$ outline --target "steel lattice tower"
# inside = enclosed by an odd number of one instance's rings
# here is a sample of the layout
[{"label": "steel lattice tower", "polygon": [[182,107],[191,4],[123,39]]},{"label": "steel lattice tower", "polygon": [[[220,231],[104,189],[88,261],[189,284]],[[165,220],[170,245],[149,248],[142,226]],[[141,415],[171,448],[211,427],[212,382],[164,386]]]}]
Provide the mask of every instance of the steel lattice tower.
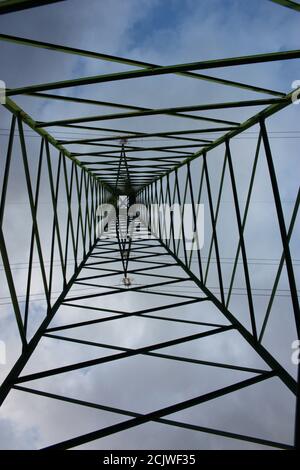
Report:
[{"label": "steel lattice tower", "polygon": [[[36,84],[7,90],[5,113],[11,115],[9,136],[5,148],[1,147],[1,158],[5,157],[0,208],[0,253],[22,349],[21,354],[0,388],[0,404],[4,403],[11,393],[29,394],[51,400],[72,404],[74,410],[87,408],[115,413],[120,418],[116,423],[80,434],[77,429],[68,439],[48,445],[48,449],[70,449],[151,422],[163,424],[167,428],[179,428],[255,444],[282,449],[299,448],[299,391],[297,381],[264,344],[281,276],[284,271],[288,281],[289,315],[293,318],[296,340],[300,332],[299,303],[293,255],[290,246],[298,216],[300,196],[299,189],[291,212],[287,216],[282,201],[282,189],[277,173],[268,130],[268,120],[290,106],[295,92],[286,93],[211,75],[219,69],[300,59],[300,50],[285,51],[164,66],[0,33],[0,40],[25,46],[127,65],[130,70],[55,82]],[[101,374],[101,365],[113,366],[117,361],[137,359],[145,361],[145,371],[149,359],[190,366],[211,368],[214,372],[242,373],[241,378],[203,393],[141,413],[120,407],[91,402],[85,399],[57,393],[51,388],[35,386],[35,381],[53,377],[55,381],[62,381],[65,373],[87,369]],[[259,382],[267,382],[276,377],[295,398],[295,443],[289,444],[188,422],[170,416],[247,388],[252,391]],[[168,75],[248,92],[250,96],[248,100],[159,108],[151,108],[68,95],[56,91],[71,88]],[[247,253],[249,240],[245,235],[258,165],[263,159],[266,171],[265,178],[269,183],[276,213],[276,228],[281,245],[278,263],[262,319],[258,322],[253,275]],[[135,220],[132,215],[116,223],[114,238],[99,237],[97,230],[99,204],[111,204],[117,208],[119,196],[127,196],[130,205],[137,203],[149,209],[154,204],[190,204],[195,226],[198,204],[204,203],[210,234],[206,255],[199,249],[189,249],[183,227],[180,241],[175,238],[173,218],[170,223],[170,233],[165,233],[164,225],[159,222],[156,233],[151,232],[151,221],[142,220],[139,237],[132,237],[128,228]],[[9,208],[6,202],[14,151],[23,175],[30,208],[30,244],[23,250],[29,254],[25,300],[21,304],[8,248],[9,231],[4,229],[4,220]],[[141,318],[173,326],[194,328],[193,333],[148,342],[136,348],[84,339],[80,334],[87,327],[113,324],[122,319],[137,321]],[[208,360],[172,352],[171,348],[207,338],[211,343],[229,331],[234,331],[261,359],[264,367],[253,367],[243,364],[230,364],[223,360]],[[115,107],[116,112],[42,122],[35,120],[12,100],[23,95],[34,100],[47,100],[99,107]],[[45,338],[49,341],[71,343],[107,352],[92,359],[81,359],[69,364],[28,373],[32,358]],[[101,122],[124,119],[167,116],[185,123],[192,121],[200,126],[154,132],[140,131],[102,127]],[[256,146],[249,172],[245,201],[241,202],[234,143],[236,138],[253,129],[257,130]],[[236,254],[229,272],[222,248],[222,197],[232,199],[237,237],[234,250]],[[33,264],[38,263],[43,290],[44,316],[32,335],[28,331],[32,305]],[[39,216],[40,199],[46,173],[51,209],[50,260],[46,262]],[[247,326],[231,305],[237,274],[244,279],[248,320]],[[19,0],[1,2],[0,15],[55,2],[46,1]],[[93,132],[92,136],[59,140],[51,135],[51,128]],[[242,122],[226,119],[226,110],[250,109],[259,105],[260,111]],[[133,295],[144,295],[146,307],[127,310],[120,299]],[[56,318],[64,307],[82,309],[82,317],[56,323]],[[216,177],[212,163],[216,151],[222,154],[221,173]],[[33,163],[28,130],[38,138],[39,144]],[[300,7],[295,1],[274,1],[299,13]],[[193,307],[200,314],[191,318],[176,312]],[[211,289],[208,277],[213,269],[218,285]],[[59,209],[59,200],[63,197],[67,206],[64,216]],[[59,272],[62,287],[57,291],[53,286]],[[115,304],[109,308],[104,300],[113,294]],[[77,294],[80,288],[92,288],[92,293]],[[224,111],[224,118],[212,117],[214,111]],[[202,312],[213,312],[212,319],[202,317]],[[94,146],[95,151],[80,150],[88,145]],[[134,145],[136,139],[143,139],[144,145]],[[252,93],[264,95],[259,99],[253,99]],[[130,281],[116,285],[121,279]],[[162,143],[152,145],[153,139]],[[164,142],[167,137],[173,144]]]}]

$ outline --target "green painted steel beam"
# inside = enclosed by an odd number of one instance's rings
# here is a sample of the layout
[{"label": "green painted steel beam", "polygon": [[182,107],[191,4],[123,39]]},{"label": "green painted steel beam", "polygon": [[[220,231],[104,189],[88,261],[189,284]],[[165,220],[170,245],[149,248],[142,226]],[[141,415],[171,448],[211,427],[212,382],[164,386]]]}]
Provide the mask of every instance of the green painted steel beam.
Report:
[{"label": "green painted steel beam", "polygon": [[185,72],[193,70],[204,70],[237,66],[288,60],[300,58],[300,50],[284,51],[246,56],[227,58],[172,65],[151,68],[140,70],[132,70],[115,73],[98,75],[68,80],[54,82],[27,86],[8,90],[7,94],[8,96],[32,93],[78,86],[119,81],[129,79],[165,75],[180,72]]},{"label": "green painted steel beam", "polygon": [[[119,140],[124,138],[126,139],[128,134],[132,136],[133,137],[144,134],[143,132],[126,130],[111,128],[104,127],[88,126],[67,124],[61,127],[63,127],[74,129],[81,129],[85,131],[89,131],[104,132],[115,134],[116,133],[123,134],[125,135],[118,136]],[[88,132],[83,132],[86,133],[88,136]],[[59,142],[63,143],[63,140]],[[114,137],[118,137],[116,136],[111,136]]]},{"label": "green painted steel beam", "polygon": [[[74,156],[52,136],[48,132],[43,129],[37,127],[37,123],[26,113],[17,105],[14,101],[7,97],[5,104],[2,105],[14,115],[21,118],[22,121],[43,138],[45,139],[60,152],[66,157],[70,159],[74,162],[81,168],[88,173],[93,176],[92,172],[86,169],[78,159],[74,158]],[[103,183],[110,192],[112,192],[112,188],[104,183]],[[102,184],[101,178],[97,178],[101,184]]]},{"label": "green painted steel beam", "polygon": [[[108,156],[112,158],[115,157],[119,160],[120,151],[114,150],[105,150],[101,151],[99,148],[99,151],[93,152],[89,151],[81,152],[72,152],[72,155],[76,157],[78,156],[82,157],[83,156],[95,156],[106,157]],[[164,149],[157,148],[158,152],[168,153],[167,157],[181,158],[186,157],[193,155],[194,152],[182,151],[176,150],[172,150],[167,147]],[[130,148],[126,148],[126,152],[140,152],[147,151],[147,148],[142,148],[135,148],[137,149],[132,148],[132,151]],[[196,147],[198,148],[211,143],[209,142],[205,143],[201,143],[196,145],[190,145],[187,147]],[[152,151],[156,148],[152,147],[149,151]],[[157,155],[162,157],[162,155]]]},{"label": "green painted steel beam", "polygon": [[82,261],[56,301],[53,305],[48,315],[46,316],[37,330],[30,340],[26,347],[4,380],[0,388],[0,407],[9,393],[12,387],[15,376],[16,378],[20,374],[35,350],[47,327],[48,327],[69,291],[72,287],[78,275],[92,252],[96,243],[95,243],[84,257]]},{"label": "green painted steel beam", "polygon": [[273,104],[264,109],[239,125],[238,127],[220,137],[203,149],[200,150],[193,155],[177,165],[171,170],[165,174],[165,176],[175,170],[181,167],[191,161],[206,153],[222,144],[245,131],[255,125],[259,123],[261,119],[265,119],[269,117],[282,110],[293,103],[292,98],[296,95],[300,93],[300,87],[286,95],[285,99],[280,103]]},{"label": "green painted steel beam", "polygon": [[271,1],[280,5],[294,10],[300,12],[300,4],[290,0],[268,0]]},{"label": "green painted steel beam", "polygon": [[[165,114],[168,115],[172,115],[184,112],[204,111],[209,110],[228,109],[245,107],[256,106],[263,106],[269,104],[277,104],[286,101],[286,97],[282,98],[267,99],[253,100],[248,100],[242,101],[207,104],[200,105],[186,106],[167,108],[154,109],[143,111],[102,115],[97,115],[78,118],[69,119],[38,123],[38,127],[43,127],[58,126],[68,124],[76,124],[88,122],[93,122],[105,120],[109,120],[149,116]],[[189,115],[184,117],[194,118],[196,116]],[[200,118],[207,119],[206,117],[202,117]],[[179,114],[181,118],[183,114]]]},{"label": "green painted steel beam", "polygon": [[[153,150],[161,151],[170,151],[170,153],[172,149],[180,149],[187,148],[200,147],[202,143],[203,144],[213,143],[212,142],[211,140],[208,140],[195,144],[168,146],[168,145],[161,146],[147,147],[134,147],[136,146],[125,147],[126,153],[133,152],[155,151]],[[113,150],[109,151],[105,151],[101,154],[112,154],[117,152],[117,150]],[[108,147],[112,147],[121,148],[120,146],[108,144],[104,145]],[[82,153],[73,152],[75,153],[71,154],[75,156],[78,155],[82,155]],[[97,144],[99,145],[103,145],[105,144]],[[184,153],[182,152],[177,152],[180,153]]]},{"label": "green painted steel beam", "polygon": [[42,6],[49,4],[56,3],[63,1],[64,0],[8,0],[4,1],[0,1],[0,15],[10,13],[17,12],[21,10]]},{"label": "green painted steel beam", "polygon": [[[70,140],[59,140],[59,143],[64,144],[73,144],[77,143],[81,144],[95,142],[101,142],[105,141],[126,139],[127,140],[139,138],[161,137],[165,137],[178,138],[177,136],[181,136],[193,134],[204,133],[214,133],[228,131],[233,130],[233,127],[221,127],[197,129],[190,129],[178,131],[154,132],[155,133],[137,132],[131,132],[123,130],[121,131],[117,129],[99,128],[94,127],[93,130],[97,130],[106,132],[122,132],[126,135],[117,135],[110,137],[94,138],[90,138]],[[89,129],[88,127],[82,126],[74,126],[70,125],[65,127],[72,127],[76,128]],[[195,139],[191,139],[192,141],[197,140]]]},{"label": "green painted steel beam", "polygon": [[227,319],[237,330],[262,359],[267,363],[270,368],[274,371],[276,370],[278,375],[284,384],[290,389],[293,394],[297,394],[297,382],[277,361],[265,348],[265,347],[255,340],[253,336],[245,327],[219,300],[196,276],[178,257],[171,249],[160,240],[161,244],[176,261],[178,264],[195,283],[223,314]]},{"label": "green painted steel beam", "polygon": [[[160,68],[161,66],[151,63],[129,59],[91,51],[48,43],[4,34],[0,34],[0,39],[10,42],[18,44],[41,48],[55,51],[65,53],[78,55],[90,58],[97,59],[124,64],[136,67],[141,67],[145,69]],[[243,83],[210,76],[194,73],[187,71],[180,72],[174,72],[185,77],[203,80],[222,85],[240,88],[259,93],[270,94],[276,96],[284,96],[284,93]]]},{"label": "green painted steel beam", "polygon": [[[152,155],[150,158],[146,157],[147,158],[136,158],[135,161],[143,162],[147,162],[151,160],[158,161],[160,157],[166,160],[170,159],[172,161],[174,160],[176,165],[176,163],[175,158],[177,157],[178,160],[182,161],[186,159],[187,157],[195,155],[192,153],[189,154],[187,153],[186,155],[182,155],[178,156],[172,155],[163,156],[163,158],[161,155],[158,157]],[[110,159],[114,157],[116,158],[115,162],[119,162],[119,157],[118,159],[116,155],[96,154],[87,153],[86,155],[80,155],[80,158],[85,156],[87,157],[104,158],[108,158]],[[80,162],[85,165],[85,163],[84,159]],[[129,161],[132,161],[131,157]]]},{"label": "green painted steel beam", "polygon": [[39,93],[33,92],[35,93],[28,93],[27,97],[28,96],[47,99],[58,100],[69,102],[75,102],[81,104],[86,104],[99,106],[119,108],[122,109],[129,109],[139,111],[147,110],[148,108],[143,107],[124,104],[105,101],[93,100],[85,98],[72,97],[61,95],[52,94],[46,93]]},{"label": "green painted steel beam", "polygon": [[[77,102],[83,104],[88,104],[104,106],[119,108],[124,109],[130,109],[138,112],[149,113],[153,111],[153,109],[144,107],[130,105],[118,103],[103,101],[99,101],[86,99],[76,98],[65,96],[56,95],[40,93],[31,93],[30,96],[39,97],[49,99],[54,99],[72,102]],[[192,116],[177,113],[169,112],[165,113],[185,118],[194,119],[194,117]],[[234,122],[229,121],[217,120],[217,122],[225,123],[234,125]],[[197,119],[211,121],[216,122],[210,118],[203,118],[197,117]]]},{"label": "green painted steel beam", "polygon": [[43,450],[63,450],[68,449],[123,431],[133,428],[178,412],[220,397],[262,381],[275,376],[275,372],[271,371],[250,378],[202,395],[180,402],[168,406],[139,416],[128,420],[123,420],[116,424],[72,438],[44,448]]},{"label": "green painted steel beam", "polygon": [[[158,158],[152,158],[154,157],[148,158],[147,156],[147,159],[141,159],[137,158],[133,159],[128,157],[128,161],[131,167],[135,167],[142,168],[149,166],[150,167],[154,167],[158,165],[161,167],[168,167],[173,165],[177,163],[176,160],[171,159],[170,161],[168,160],[161,160]],[[106,160],[84,161],[83,160],[83,165],[99,165],[116,167],[118,163],[118,159],[107,161]],[[156,162],[157,165],[154,165],[150,162]],[[141,162],[141,165],[136,164]]]},{"label": "green painted steel beam", "polygon": [[[101,138],[97,139],[91,139],[91,141],[88,140],[90,139],[85,139],[85,142],[77,142],[77,145],[85,145],[96,146],[103,147],[101,146],[115,147],[119,147],[116,145],[110,144],[110,142],[115,142],[116,140],[120,141],[124,140],[120,137],[119,139],[110,138],[106,140],[105,138],[104,140],[105,144],[101,143],[102,139]],[[193,146],[193,143],[197,142],[200,143],[207,142],[211,142],[212,140],[205,139],[191,138],[178,137],[178,138],[174,137],[170,137],[170,140],[175,139],[183,140],[185,143],[187,142],[191,142],[190,146],[186,144],[186,146],[186,147]],[[60,143],[64,143],[64,145],[72,145],[76,142],[71,141],[59,141]],[[136,140],[138,137],[140,136],[136,136]],[[130,148],[128,147],[126,146],[126,148]]]},{"label": "green painted steel beam", "polygon": [[[76,102],[82,104],[88,104],[102,106],[113,107],[123,109],[129,109],[137,111],[151,111],[151,108],[144,107],[118,103],[105,101],[101,101],[65,96],[51,94],[41,93],[32,93],[27,95],[35,97],[49,99],[60,100],[70,102]],[[192,139],[184,138],[184,140],[193,140],[197,141],[197,139]],[[173,137],[176,139],[182,140],[182,137]],[[117,139],[122,139],[122,137],[118,137]],[[85,142],[88,140],[84,138]],[[116,140],[116,137],[112,138]],[[180,116],[183,117],[188,117],[186,116]],[[74,143],[70,141],[69,143]],[[81,143],[77,141],[76,143]],[[63,141],[60,142],[63,143]],[[138,133],[141,134],[143,133]]]},{"label": "green painted steel beam", "polygon": [[39,127],[54,127],[63,126],[71,124],[83,123],[90,122],[96,122],[110,120],[115,120],[127,118],[140,117],[158,115],[169,115],[173,117],[179,117],[184,119],[188,119],[204,121],[211,122],[215,124],[229,125],[233,126],[237,126],[241,123],[235,121],[212,118],[205,116],[201,116],[183,113],[176,112],[171,110],[178,108],[165,108],[156,110],[126,113],[121,113],[101,115],[97,115],[77,118],[61,120],[57,120],[49,122],[38,122],[37,125]]}]

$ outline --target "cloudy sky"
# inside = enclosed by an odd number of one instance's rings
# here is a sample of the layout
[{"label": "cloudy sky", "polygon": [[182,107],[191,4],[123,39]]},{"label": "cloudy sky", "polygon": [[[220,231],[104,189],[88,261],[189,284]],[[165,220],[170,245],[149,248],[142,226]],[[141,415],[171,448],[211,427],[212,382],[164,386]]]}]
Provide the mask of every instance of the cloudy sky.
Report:
[{"label": "cloudy sky", "polygon": [[[264,0],[114,0],[107,2],[101,0],[68,1],[0,17],[1,33],[76,47],[163,65],[294,49],[299,49],[299,14]],[[137,356],[30,382],[24,386],[138,413],[149,412],[252,377],[253,373],[161,359],[149,356]],[[278,378],[273,378],[235,393],[169,416],[169,419],[290,444],[293,440],[294,398]],[[14,390],[5,401],[0,411],[0,448],[39,448],[111,425],[129,418],[111,412],[82,407]],[[259,94],[169,75],[64,90],[62,94],[156,108],[265,97]],[[280,237],[263,150],[260,154],[245,236],[258,327],[261,328],[282,251]],[[0,78],[9,88],[127,70],[129,66],[1,42]],[[135,348],[206,331],[209,327],[132,316],[114,321],[62,331],[64,336],[127,348]],[[29,208],[19,145],[15,143],[3,228],[21,306],[23,310],[31,229]],[[94,449],[145,448],[251,449],[268,447],[154,423],[149,423],[81,447]],[[291,106],[267,122],[288,227],[299,185],[299,106]],[[268,370],[268,366],[235,331],[231,331],[164,349],[160,352],[191,358]],[[132,312],[180,301],[167,296],[127,292],[74,302],[78,307],[62,306],[50,326],[100,318],[96,307]],[[291,344],[296,335],[286,273],[284,269],[263,344],[294,377],[297,369],[291,362]],[[47,338],[43,338],[23,373],[30,373],[113,354],[113,350]],[[219,69],[215,75],[289,93],[294,80],[300,79],[298,60],[285,62]],[[237,243],[234,207],[227,171],[225,179],[218,226],[225,287],[229,285]],[[246,200],[258,134],[256,126],[232,141],[232,152],[242,212]],[[15,101],[37,120],[44,121],[97,114],[99,108],[18,96]],[[20,346],[2,265],[0,271],[1,340],[6,342],[7,363],[0,366],[0,376],[4,378],[20,353]],[[147,118],[104,122],[103,127],[138,131],[175,130],[199,128],[199,122],[156,116]],[[158,315],[224,325],[229,323],[209,301],[162,310]],[[49,185],[45,166],[42,171],[41,195],[38,215],[45,261],[49,260],[52,220]],[[247,329],[250,325],[242,266],[239,265],[229,308]],[[36,259],[33,277],[29,331],[32,335],[45,313],[42,282]],[[208,159],[214,204],[217,200],[224,151],[221,147],[214,150]],[[1,108],[0,143],[1,185],[10,121],[9,112]],[[223,119],[243,121],[262,108],[255,108],[208,112],[207,116]],[[35,182],[39,141],[30,130],[25,129],[30,168]],[[299,217],[291,241],[291,249],[299,288]],[[202,297],[203,293],[189,282],[166,287],[169,292]],[[207,257],[211,232],[207,202],[207,190],[204,186],[202,201],[206,209],[205,241],[201,256]],[[86,133],[59,128],[48,129],[58,138],[86,137]],[[218,296],[216,266],[213,262],[208,274],[207,286]],[[202,161],[198,159],[192,165],[193,183],[198,191]],[[63,233],[65,229],[66,201],[61,193],[59,200],[59,211]],[[144,248],[146,254],[158,251],[156,261],[173,262],[156,246]],[[135,274],[132,279],[136,285],[154,283],[154,278]],[[175,267],[164,268],[164,275],[185,277],[183,271]],[[58,266],[55,270],[54,291],[61,292],[61,279]],[[121,276],[117,275],[103,280],[107,285],[120,286]],[[74,298],[84,286],[76,285],[68,294]],[[51,151],[54,173],[58,165],[57,152]],[[121,262],[104,264],[107,269],[120,269]],[[148,266],[144,261],[130,264],[132,269]],[[181,187],[186,183],[183,169],[179,174]],[[91,269],[84,268],[81,277],[91,275]],[[100,113],[118,112],[108,108],[101,108]],[[158,276],[163,272],[154,266],[152,273]],[[106,247],[95,249],[105,257]],[[101,287],[92,289],[93,293],[106,291]],[[69,272],[73,269],[71,250]],[[197,271],[194,259],[191,267]],[[93,136],[106,134],[92,132]]]}]

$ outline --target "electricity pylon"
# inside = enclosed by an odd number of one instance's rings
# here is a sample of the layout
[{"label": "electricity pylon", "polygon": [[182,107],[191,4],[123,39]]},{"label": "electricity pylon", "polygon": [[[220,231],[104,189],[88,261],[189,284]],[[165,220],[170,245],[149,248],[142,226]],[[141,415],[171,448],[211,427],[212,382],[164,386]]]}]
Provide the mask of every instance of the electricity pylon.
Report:
[{"label": "electricity pylon", "polygon": [[[203,433],[259,445],[284,449],[299,448],[299,384],[288,369],[264,343],[265,334],[270,332],[270,321],[282,273],[286,273],[287,285],[285,291],[290,303],[287,314],[294,325],[295,339],[299,339],[300,321],[294,257],[290,247],[298,214],[300,196],[298,191],[291,211],[287,214],[281,199],[287,182],[279,178],[272,151],[267,123],[270,118],[291,106],[298,90],[288,93],[211,75],[204,71],[300,59],[300,50],[285,51],[164,66],[61,45],[1,34],[0,39],[16,44],[124,64],[136,68],[126,71],[8,89],[4,108],[11,117],[2,182],[0,210],[0,249],[7,287],[22,349],[19,357],[0,388],[0,405],[15,391],[73,404],[75,410],[82,407],[108,411],[120,415],[121,421],[83,434],[75,431],[68,439],[47,445],[51,449],[73,448],[151,422],[193,431],[201,437]],[[120,407],[91,402],[35,386],[32,381],[55,377],[60,381],[63,374],[88,368],[98,374],[100,370],[97,366],[136,357],[153,358],[178,364],[201,366],[228,373],[229,384],[142,413]],[[288,443],[197,424],[169,416],[214,400],[270,380],[275,377],[295,396],[295,442]],[[55,90],[105,83],[110,83],[168,75],[177,75],[191,81],[263,95],[260,99],[237,101],[156,108],[56,94]],[[275,273],[264,313],[255,302],[255,276],[248,258],[249,238],[246,234],[252,196],[257,179],[257,168],[263,160],[264,176],[270,186],[276,221],[276,230],[281,246]],[[28,255],[25,300],[21,300],[8,246],[10,234],[4,222],[9,213],[7,198],[13,160],[22,169],[30,211],[30,241],[24,252]],[[111,324],[124,318],[145,319],[169,325],[194,326],[195,333],[148,343],[137,348],[80,339],[81,330],[89,326]],[[165,351],[165,349],[209,338],[213,347],[215,339],[232,330],[263,360],[264,368],[228,363],[223,360],[208,360]],[[156,231],[152,230],[151,209],[152,205],[191,206],[193,228],[197,225],[197,208],[202,202],[206,208],[206,222],[209,226],[206,255],[196,246],[191,247],[183,223],[180,237],[175,236],[176,228],[172,216],[167,229],[160,219]],[[106,348],[111,354],[29,373],[24,371],[44,338],[95,348]],[[33,99],[118,108],[121,112],[47,121],[36,121],[11,99],[26,95]],[[177,122],[194,122],[201,127],[186,127],[148,132],[145,121],[145,131],[132,131],[101,127],[99,122],[136,118],[140,120],[150,116],[171,118]],[[248,173],[245,201],[241,202],[237,162],[234,149],[235,139],[253,129],[257,131],[256,147]],[[222,239],[226,236],[221,220],[223,196],[231,198],[234,216],[232,229],[235,255],[229,273]],[[51,244],[46,262],[40,219],[40,199],[46,174],[52,216],[48,219]],[[34,332],[27,331],[33,312],[34,265],[38,265],[43,292],[42,320]],[[115,303],[121,295],[129,296],[138,293],[148,300],[148,307],[124,310],[121,300],[118,307],[103,307],[103,299],[113,295]],[[53,323],[61,309],[66,307],[95,312],[95,318],[59,324]],[[116,209],[112,236],[98,231],[99,215],[96,209],[104,203]],[[235,280],[243,279],[247,325],[231,302],[235,294]],[[53,2],[21,1],[3,1],[0,7],[0,15]],[[143,205],[150,217],[147,221],[137,214],[120,218],[119,197],[124,195],[126,209],[133,204]],[[225,111],[247,109],[259,106],[260,111],[243,121],[227,119]],[[58,138],[47,132],[53,128],[87,132],[88,138]],[[177,313],[182,306],[199,312],[199,317],[188,318]],[[202,313],[214,309],[219,321],[202,320]],[[34,155],[29,135],[39,137],[39,150]],[[78,294],[78,285],[93,289],[93,293]],[[296,2],[276,1],[297,11]],[[233,371],[246,374],[242,380],[233,380]],[[64,198],[66,210],[63,216],[59,208],[60,198]],[[217,176],[215,151],[219,151],[218,160],[221,171]],[[138,219],[139,229],[134,235],[130,228]],[[216,286],[212,288],[208,281],[213,271]],[[220,109],[225,115],[221,118],[212,114]],[[52,286],[60,278],[59,292]],[[91,145],[96,151],[81,149]],[[151,139],[162,143],[153,146]],[[75,330],[75,336],[64,335]],[[137,140],[146,144],[135,146]]]}]

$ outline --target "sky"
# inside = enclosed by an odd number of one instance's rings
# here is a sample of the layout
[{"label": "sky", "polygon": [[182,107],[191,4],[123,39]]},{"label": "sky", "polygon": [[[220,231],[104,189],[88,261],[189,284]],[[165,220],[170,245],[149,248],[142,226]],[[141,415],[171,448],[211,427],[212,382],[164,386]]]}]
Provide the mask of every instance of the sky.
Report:
[{"label": "sky", "polygon": [[[163,65],[294,49],[299,49],[299,14],[264,0],[114,0],[107,2],[100,0],[70,0],[0,17],[0,32],[136,59]],[[183,400],[248,377],[246,373],[218,370],[214,368],[142,356],[97,366],[30,383],[33,387],[141,413]],[[292,443],[294,398],[276,377],[223,398],[181,412],[167,418],[288,443]],[[117,422],[121,418],[113,413],[79,407],[13,390],[0,410],[0,448],[5,449],[37,449]],[[176,106],[262,97],[258,94],[169,75],[62,90],[62,94],[150,107]],[[245,235],[252,284],[256,290],[255,304],[260,326],[268,300],[265,289],[271,289],[282,249],[263,150],[260,156]],[[132,67],[1,42],[0,79],[5,81],[8,88],[126,70]],[[85,445],[81,448],[108,449],[160,448],[171,449],[250,449],[267,447],[172,427],[157,423],[150,423]],[[15,144],[4,224],[4,230],[18,295],[24,295],[31,226],[23,169],[20,164],[20,146]],[[275,166],[282,196],[286,220],[288,225],[299,184],[299,106],[291,106],[268,121]],[[136,347],[181,336],[183,331],[180,325],[140,318],[130,318],[84,328],[79,338],[127,347]],[[234,331],[170,348],[170,354],[263,368],[267,366]],[[276,297],[263,344],[294,377],[297,371],[290,359],[292,342],[296,337],[290,301],[285,295],[288,285],[285,270],[278,284],[282,294]],[[218,70],[215,75],[289,93],[294,80],[300,79],[298,60]],[[107,354],[107,350],[43,338],[23,374],[50,368]],[[218,225],[220,249],[227,287],[233,265],[225,262],[235,256],[237,238],[234,208],[227,172]],[[29,97],[16,97],[15,101],[37,120],[46,121],[97,114],[95,107],[34,99]],[[255,126],[244,136],[232,140],[232,151],[240,201],[243,210],[253,161],[258,130]],[[3,268],[0,267],[1,334],[7,348],[7,365],[0,365],[0,375],[3,379],[21,352],[11,305],[7,304],[8,291]],[[106,121],[104,127],[131,130],[183,129],[185,120],[156,116],[142,119]],[[166,302],[165,296],[126,293],[104,297],[106,307],[130,311]],[[49,259],[52,214],[45,167],[42,173],[42,189],[38,216],[45,259]],[[198,306],[180,307],[163,311],[165,316],[221,321],[220,313],[204,303]],[[230,309],[245,326],[249,327],[246,298],[238,294],[245,286],[242,270],[238,268]],[[219,147],[210,153],[208,161],[214,204],[217,199],[224,148]],[[69,320],[95,319],[96,311],[62,306],[50,326],[59,325]],[[8,137],[9,113],[1,108],[0,155],[1,185]],[[218,118],[245,120],[260,108],[218,111],[205,114]],[[26,130],[30,168],[34,178],[37,169],[38,141]],[[45,303],[32,302],[30,332],[34,332],[45,312]],[[291,245],[299,288],[299,216]],[[193,183],[198,190],[202,162],[198,159],[192,165]],[[33,292],[42,292],[41,274],[35,268],[33,278]],[[61,224],[65,229],[66,202],[62,195],[59,200]],[[207,256],[211,229],[207,218],[203,256]],[[208,287],[216,286],[217,277],[215,266],[209,271]],[[53,128],[54,136],[71,136],[62,128]],[[184,334],[192,334],[200,329],[190,325],[184,327]],[[55,289],[60,292],[61,278],[56,268]],[[120,286],[121,278],[117,275],[106,282]],[[52,166],[57,169],[57,152],[51,151]],[[183,275],[178,268],[167,268],[170,275]],[[208,218],[207,191],[204,187],[203,201]],[[142,276],[135,276],[134,283],[150,282]],[[180,185],[184,186],[185,172],[179,171]],[[200,124],[191,120],[187,123],[192,129]],[[101,112],[110,113],[113,109],[101,108]]]}]

